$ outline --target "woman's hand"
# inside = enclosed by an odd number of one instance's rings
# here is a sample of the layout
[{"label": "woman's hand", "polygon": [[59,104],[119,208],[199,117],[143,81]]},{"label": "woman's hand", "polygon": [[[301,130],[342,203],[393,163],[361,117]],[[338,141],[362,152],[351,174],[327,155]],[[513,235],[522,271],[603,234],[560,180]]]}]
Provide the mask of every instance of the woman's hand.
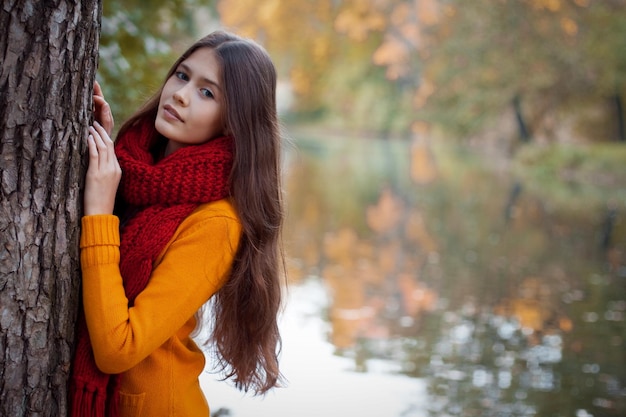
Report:
[{"label": "woman's hand", "polygon": [[96,80],[94,83],[94,88],[93,101],[94,107],[93,111],[94,115],[94,119],[105,129],[106,133],[110,136],[113,130],[114,125],[114,121],[112,113],[109,105],[106,101],[99,83]]},{"label": "woman's hand", "polygon": [[97,122],[94,122],[94,126],[89,127],[88,145],[89,157],[89,164],[86,176],[86,181],[84,199],[84,209],[85,215],[106,214],[112,214],[114,206],[117,189],[121,178],[121,169],[114,151],[114,144],[105,128]]}]

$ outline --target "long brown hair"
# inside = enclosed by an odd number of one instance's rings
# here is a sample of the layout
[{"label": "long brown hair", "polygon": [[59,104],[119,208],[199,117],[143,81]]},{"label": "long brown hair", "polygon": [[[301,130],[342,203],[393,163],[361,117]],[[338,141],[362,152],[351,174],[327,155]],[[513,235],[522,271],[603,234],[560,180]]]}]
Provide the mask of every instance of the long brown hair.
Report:
[{"label": "long brown hair", "polygon": [[[167,81],[180,64],[199,48],[209,48],[214,51],[221,66],[221,85],[223,90],[225,129],[234,139],[234,160],[231,176],[231,196],[243,227],[243,232],[228,281],[215,296],[212,304],[214,316],[211,340],[218,354],[218,367],[228,378],[232,378],[237,388],[261,394],[278,385],[282,377],[279,370],[278,359],[281,343],[277,322],[277,317],[281,304],[281,278],[284,267],[280,238],[283,216],[280,174],[280,134],[276,108],[276,70],[267,52],[254,42],[224,31],[216,31],[194,43],[174,64],[166,76]],[[156,119],[162,88],[121,126],[119,136],[141,121]]]}]

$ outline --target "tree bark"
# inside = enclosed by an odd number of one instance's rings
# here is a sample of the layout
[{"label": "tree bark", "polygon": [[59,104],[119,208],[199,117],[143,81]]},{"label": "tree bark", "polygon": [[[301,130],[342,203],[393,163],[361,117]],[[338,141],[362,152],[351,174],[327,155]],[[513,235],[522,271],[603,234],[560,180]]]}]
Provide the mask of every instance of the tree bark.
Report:
[{"label": "tree bark", "polygon": [[67,385],[74,340],[74,326],[79,298],[79,224],[82,208],[82,185],[86,165],[84,140],[92,111],[92,89],[96,71],[102,0],[69,1],[4,0],[0,13],[0,177],[0,310],[0,415],[13,417],[30,416],[67,416]]}]

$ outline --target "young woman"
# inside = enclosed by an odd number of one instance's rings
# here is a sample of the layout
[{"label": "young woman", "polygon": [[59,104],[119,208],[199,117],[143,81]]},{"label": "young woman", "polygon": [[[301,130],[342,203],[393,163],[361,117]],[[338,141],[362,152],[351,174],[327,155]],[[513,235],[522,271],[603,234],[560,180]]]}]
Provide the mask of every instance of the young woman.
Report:
[{"label": "young woman", "polygon": [[278,385],[281,378],[277,356],[281,344],[276,319],[280,307],[282,258],[279,242],[283,215],[280,184],[280,142],[275,99],[276,73],[268,54],[256,43],[219,30],[196,42],[175,62],[160,90],[120,128],[115,145],[109,136],[113,127],[113,117],[97,83],[94,92],[95,120],[88,137],[89,163],[86,179],[81,240],[84,315],[79,319],[77,348],[71,378],[72,416],[209,416],[209,409],[197,380],[204,367],[205,357],[190,336],[197,325],[198,310],[211,298],[211,340],[215,348],[216,366],[242,390],[263,393]]}]

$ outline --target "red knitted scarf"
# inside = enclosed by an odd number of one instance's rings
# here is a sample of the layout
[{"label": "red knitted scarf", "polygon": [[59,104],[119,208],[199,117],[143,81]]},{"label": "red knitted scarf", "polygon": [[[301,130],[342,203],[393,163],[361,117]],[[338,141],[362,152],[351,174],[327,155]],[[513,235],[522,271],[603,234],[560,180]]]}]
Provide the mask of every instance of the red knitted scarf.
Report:
[{"label": "red knitted scarf", "polygon": [[[129,306],[133,305],[135,297],[145,288],[151,275],[153,263],[169,241],[180,224],[199,204],[222,199],[229,195],[229,177],[233,157],[233,138],[225,137],[215,139],[201,145],[184,147],[156,162],[150,151],[156,140],[153,129],[146,123],[132,129],[117,139],[116,152],[123,173],[118,195],[129,207],[127,211],[133,213],[129,220],[123,223],[121,230],[120,259],[120,269]],[[96,366],[82,309],[77,324],[77,344],[70,383],[71,417],[112,417],[117,415],[119,376],[104,374]]]}]

